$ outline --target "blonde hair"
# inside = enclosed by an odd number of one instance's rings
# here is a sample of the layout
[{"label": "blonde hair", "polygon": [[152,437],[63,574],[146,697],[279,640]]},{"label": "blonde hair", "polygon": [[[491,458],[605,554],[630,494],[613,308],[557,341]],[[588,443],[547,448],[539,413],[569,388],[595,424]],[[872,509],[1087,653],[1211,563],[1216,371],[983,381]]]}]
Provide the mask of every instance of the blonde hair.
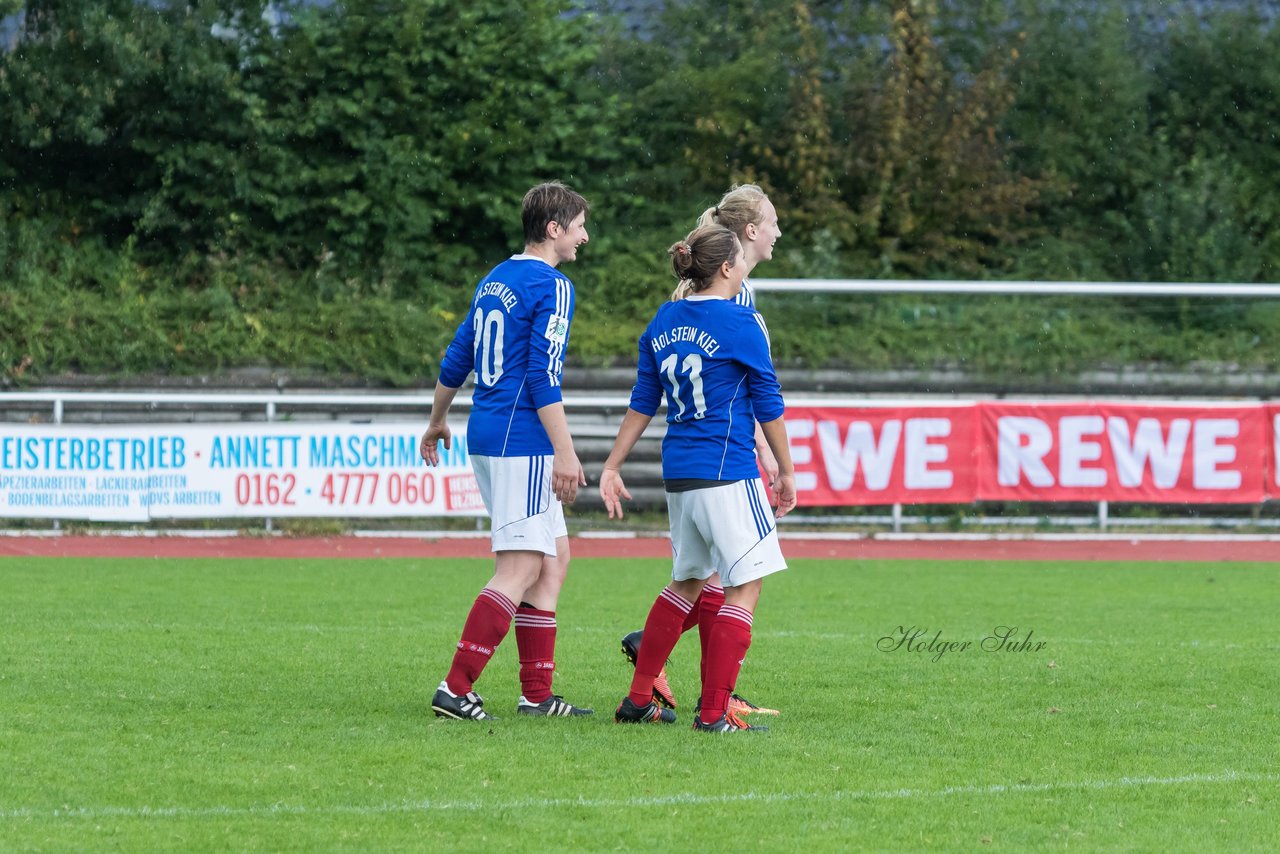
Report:
[{"label": "blonde hair", "polygon": [[737,236],[728,228],[718,225],[701,225],[692,231],[682,240],[676,242],[668,250],[673,270],[679,282],[672,296],[672,301],[677,301],[691,294],[698,293],[710,287],[717,272],[725,262],[735,263],[741,250]]},{"label": "blonde hair", "polygon": [[721,225],[733,231],[740,239],[744,238],[747,225],[760,225],[763,220],[763,204],[768,199],[767,194],[756,184],[743,184],[732,187],[722,198],[718,204],[706,210],[699,218],[698,225]]},{"label": "blonde hair", "polygon": [[[718,204],[706,209],[698,219],[698,227],[718,226],[726,228],[741,240],[745,240],[746,229],[748,225],[761,225],[764,216],[763,203],[769,198],[762,188],[755,184],[734,185],[721,199]],[[691,290],[685,281],[681,281],[672,293],[671,300],[677,301],[696,291]]]}]

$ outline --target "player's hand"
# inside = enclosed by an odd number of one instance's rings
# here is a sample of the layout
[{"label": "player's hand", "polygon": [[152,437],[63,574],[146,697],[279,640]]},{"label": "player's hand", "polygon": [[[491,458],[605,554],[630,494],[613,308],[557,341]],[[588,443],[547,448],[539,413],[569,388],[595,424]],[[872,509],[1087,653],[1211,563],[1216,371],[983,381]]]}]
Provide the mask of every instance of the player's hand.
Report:
[{"label": "player's hand", "polygon": [[775,518],[780,519],[796,507],[797,499],[794,474],[779,475],[775,482],[774,491],[776,498],[776,505]]},{"label": "player's hand", "polygon": [[774,492],[779,473],[779,465],[776,458],[766,442],[757,443],[757,451],[758,459],[770,497],[774,498]]},{"label": "player's hand", "polygon": [[627,489],[620,474],[617,470],[605,469],[600,477],[599,491],[610,518],[623,519],[622,497],[630,501],[632,497]]},{"label": "player's hand", "polygon": [[438,441],[443,441],[443,445],[448,450],[451,446],[451,432],[446,423],[437,424],[431,423],[424,433],[420,446],[420,453],[424,461],[429,465],[434,466],[439,464]]},{"label": "player's hand", "polygon": [[552,490],[563,504],[571,504],[576,498],[578,487],[587,485],[585,473],[575,452],[569,451],[555,454],[553,461]]}]

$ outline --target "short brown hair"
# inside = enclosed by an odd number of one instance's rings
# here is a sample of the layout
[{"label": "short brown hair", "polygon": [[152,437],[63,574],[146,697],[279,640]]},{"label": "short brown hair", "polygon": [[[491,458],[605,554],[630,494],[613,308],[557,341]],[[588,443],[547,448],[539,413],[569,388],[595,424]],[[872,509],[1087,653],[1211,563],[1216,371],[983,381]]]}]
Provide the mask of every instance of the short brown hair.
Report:
[{"label": "short brown hair", "polygon": [[522,204],[522,216],[525,244],[538,244],[547,240],[547,227],[552,222],[556,222],[566,229],[579,214],[586,213],[590,208],[585,198],[559,181],[551,181],[534,186],[525,194]]}]

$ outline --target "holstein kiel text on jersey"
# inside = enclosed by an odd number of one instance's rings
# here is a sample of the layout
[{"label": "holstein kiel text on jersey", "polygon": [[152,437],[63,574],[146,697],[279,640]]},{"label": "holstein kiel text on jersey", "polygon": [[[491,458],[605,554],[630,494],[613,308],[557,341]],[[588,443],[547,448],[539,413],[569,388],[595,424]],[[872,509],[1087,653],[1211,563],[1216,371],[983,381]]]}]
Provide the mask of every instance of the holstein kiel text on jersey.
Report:
[{"label": "holstein kiel text on jersey", "polygon": [[683,341],[692,341],[710,356],[715,354],[720,345],[710,334],[692,326],[678,326],[660,333],[651,340],[652,351],[657,352],[673,343]]}]

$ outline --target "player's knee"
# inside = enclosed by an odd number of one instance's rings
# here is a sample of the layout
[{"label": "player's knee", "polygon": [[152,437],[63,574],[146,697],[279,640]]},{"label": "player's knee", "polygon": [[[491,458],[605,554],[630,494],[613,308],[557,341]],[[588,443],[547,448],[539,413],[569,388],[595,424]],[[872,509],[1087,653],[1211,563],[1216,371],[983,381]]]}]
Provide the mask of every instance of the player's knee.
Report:
[{"label": "player's knee", "polygon": [[518,551],[497,552],[496,567],[496,576],[516,583],[524,587],[530,586],[538,580],[542,567],[545,562],[538,553]]},{"label": "player's knee", "polygon": [[567,576],[568,562],[567,557],[563,558],[558,557],[545,560],[537,582],[539,586],[558,591],[563,584]]},{"label": "player's knee", "polygon": [[757,579],[738,586],[725,588],[725,604],[747,609],[754,612],[759,599],[762,588],[762,579]]},{"label": "player's knee", "polygon": [[687,600],[692,601],[698,598],[706,582],[702,579],[684,579],[672,581],[668,585],[668,589]]}]

